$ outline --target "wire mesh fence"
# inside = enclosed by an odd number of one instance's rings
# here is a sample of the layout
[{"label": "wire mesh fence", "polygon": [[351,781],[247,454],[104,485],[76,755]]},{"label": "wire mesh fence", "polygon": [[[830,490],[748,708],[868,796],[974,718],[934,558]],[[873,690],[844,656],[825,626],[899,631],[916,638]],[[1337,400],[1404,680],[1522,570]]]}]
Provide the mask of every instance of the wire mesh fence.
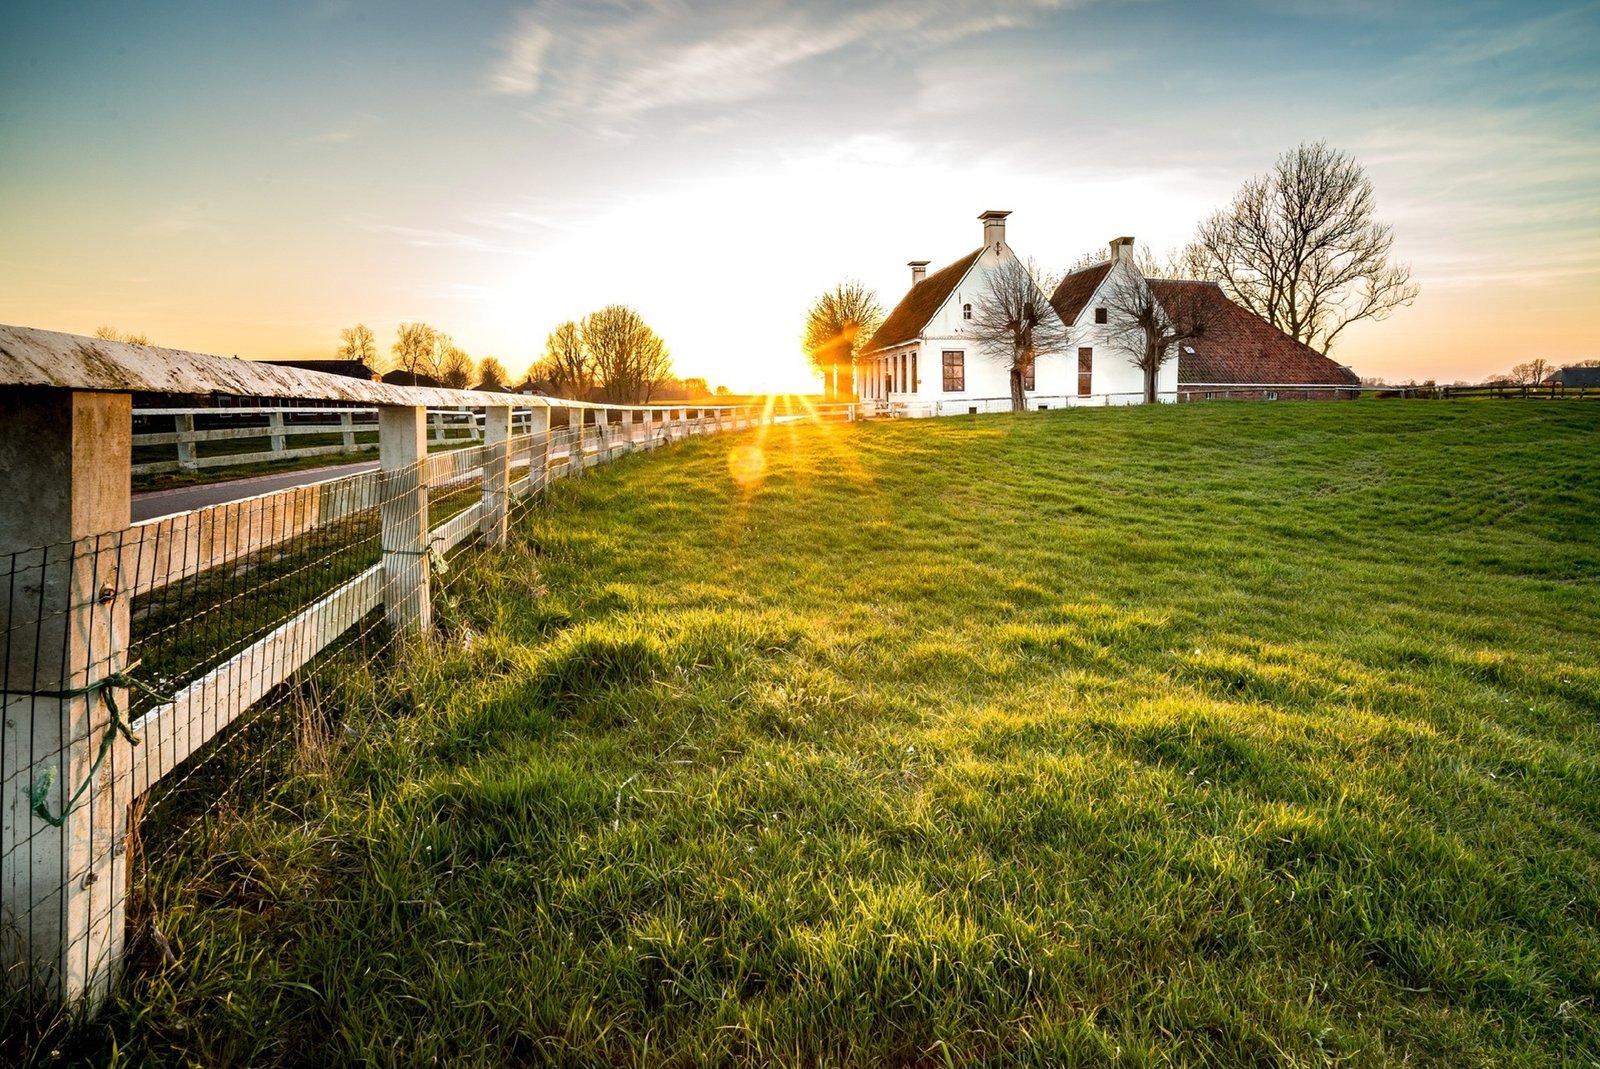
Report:
[{"label": "wire mesh fence", "polygon": [[11,991],[97,1000],[114,981],[129,936],[160,938],[140,893],[143,874],[195,843],[196,827],[240,796],[262,797],[293,775],[307,738],[327,730],[325,696],[349,674],[380,675],[410,640],[431,630],[438,586],[460,554],[504,541],[508,518],[537,499],[551,479],[574,476],[628,452],[762,421],[772,414],[732,409],[671,412],[553,407],[546,426],[514,424],[507,410],[490,410],[478,443],[429,454],[424,409],[398,409],[403,424],[385,425],[384,464],[370,471],[138,523],[116,532],[0,555],[4,735],[0,739],[0,963]]}]

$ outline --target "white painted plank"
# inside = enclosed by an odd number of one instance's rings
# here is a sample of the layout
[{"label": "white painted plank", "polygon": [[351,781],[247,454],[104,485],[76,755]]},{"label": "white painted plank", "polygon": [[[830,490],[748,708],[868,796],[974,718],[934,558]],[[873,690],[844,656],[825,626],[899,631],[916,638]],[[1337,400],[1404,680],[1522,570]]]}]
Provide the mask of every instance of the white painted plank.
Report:
[{"label": "white painted plank", "polygon": [[149,711],[132,725],[142,744],[136,748],[119,741],[124,751],[115,766],[127,769],[133,795],[143,793],[197,751],[204,744],[381,604],[383,569],[379,564],[350,580],[219,667],[183,689],[172,701]]}]

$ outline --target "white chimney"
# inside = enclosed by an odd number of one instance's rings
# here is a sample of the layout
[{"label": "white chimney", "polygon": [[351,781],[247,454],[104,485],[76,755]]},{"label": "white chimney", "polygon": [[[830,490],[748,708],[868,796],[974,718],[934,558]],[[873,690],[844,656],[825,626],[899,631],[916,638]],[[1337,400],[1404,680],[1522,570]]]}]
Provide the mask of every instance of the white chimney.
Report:
[{"label": "white chimney", "polygon": [[1130,236],[1113,238],[1109,243],[1110,253],[1110,258],[1113,263],[1124,260],[1132,264],[1133,259],[1135,238]]},{"label": "white chimney", "polygon": [[907,265],[911,267],[912,275],[912,285],[914,286],[922,282],[926,276],[926,271],[929,261],[910,261]]},{"label": "white chimney", "polygon": [[1011,212],[991,210],[981,214],[979,218],[983,223],[983,236],[985,248],[993,248],[1004,243],[1005,239],[1005,219]]}]

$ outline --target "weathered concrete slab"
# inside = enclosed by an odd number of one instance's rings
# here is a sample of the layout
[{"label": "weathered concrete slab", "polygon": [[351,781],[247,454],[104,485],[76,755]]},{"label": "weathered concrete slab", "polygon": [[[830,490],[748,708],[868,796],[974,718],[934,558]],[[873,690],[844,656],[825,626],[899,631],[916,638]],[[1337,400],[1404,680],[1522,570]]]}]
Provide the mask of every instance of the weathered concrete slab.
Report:
[{"label": "weathered concrete slab", "polygon": [[401,387],[251,361],[99,339],[20,326],[0,325],[0,386],[37,386],[113,392],[143,391],[182,394],[211,394],[358,402],[363,404],[534,408],[565,407],[602,407],[580,402],[534,396],[420,387]]}]

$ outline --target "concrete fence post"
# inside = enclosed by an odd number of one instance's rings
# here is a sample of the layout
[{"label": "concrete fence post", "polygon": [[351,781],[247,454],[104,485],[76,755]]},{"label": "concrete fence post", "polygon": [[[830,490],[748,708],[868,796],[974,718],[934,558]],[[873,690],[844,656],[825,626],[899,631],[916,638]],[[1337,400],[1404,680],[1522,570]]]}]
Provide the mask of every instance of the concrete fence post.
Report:
[{"label": "concrete fence post", "polygon": [[194,416],[190,414],[174,415],[174,428],[177,434],[176,449],[179,468],[184,471],[193,471],[197,469],[194,433]]},{"label": "concrete fence post", "polygon": [[[123,948],[128,797],[118,795],[117,747],[97,769],[96,756],[111,725],[107,695],[92,685],[125,667],[130,595],[119,573],[121,539],[130,519],[131,395],[9,386],[0,393],[0,524],[0,558],[12,569],[0,607],[0,625],[9,637],[5,661],[0,820],[0,971],[63,1003],[100,1004],[116,980]],[[63,821],[56,827],[32,810],[36,789],[47,812]],[[91,688],[72,697],[42,697],[41,691],[72,691]],[[119,708],[128,708],[122,692],[114,696]]]},{"label": "concrete fence post", "polygon": [[278,412],[269,413],[270,450],[274,453],[283,453],[286,449],[286,436],[284,432],[284,418],[282,413]]},{"label": "concrete fence post", "polygon": [[510,449],[511,409],[507,407],[488,407],[485,411],[485,418],[483,430],[485,455],[482,470],[482,495],[480,531],[486,543],[501,547],[506,543],[510,480]]},{"label": "concrete fence post", "polygon": [[530,493],[540,492],[548,485],[551,449],[550,434],[550,408],[545,407],[527,410],[527,425],[532,436],[529,468],[528,473]]},{"label": "concrete fence post", "polygon": [[430,574],[427,491],[422,468],[427,455],[427,411],[424,407],[385,405],[379,407],[380,472],[379,477],[381,538],[384,574],[384,602],[389,625],[399,634],[427,633],[431,625]]},{"label": "concrete fence post", "polygon": [[345,452],[354,452],[356,443],[354,428],[353,413],[345,412],[340,415],[340,422],[342,430],[342,444]]}]

